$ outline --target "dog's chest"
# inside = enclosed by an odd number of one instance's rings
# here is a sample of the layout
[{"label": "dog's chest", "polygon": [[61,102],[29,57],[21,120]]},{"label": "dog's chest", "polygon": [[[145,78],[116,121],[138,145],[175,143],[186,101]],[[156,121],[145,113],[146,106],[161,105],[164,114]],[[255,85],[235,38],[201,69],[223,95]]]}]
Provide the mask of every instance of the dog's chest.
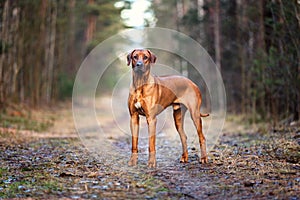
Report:
[{"label": "dog's chest", "polygon": [[131,108],[133,108],[141,115],[146,116],[149,110],[149,108],[152,108],[152,97],[155,92],[155,84],[154,79],[151,79],[148,83],[143,85],[143,86],[138,88],[136,87],[132,87],[131,90]]},{"label": "dog's chest", "polygon": [[143,93],[143,91],[141,90],[136,90],[135,92],[134,103],[133,101],[134,105],[134,106],[139,114],[142,115],[146,116],[145,115],[145,110],[144,110],[142,105],[144,104]]},{"label": "dog's chest", "polygon": [[146,116],[145,110],[143,108],[141,102],[138,101],[134,103],[134,106],[139,114],[145,116]]}]

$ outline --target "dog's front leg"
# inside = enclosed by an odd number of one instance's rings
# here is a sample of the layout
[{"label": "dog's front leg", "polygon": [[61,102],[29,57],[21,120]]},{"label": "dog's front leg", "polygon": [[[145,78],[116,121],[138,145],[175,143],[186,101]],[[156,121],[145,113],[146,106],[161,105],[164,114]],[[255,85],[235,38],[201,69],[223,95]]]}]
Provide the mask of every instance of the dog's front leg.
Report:
[{"label": "dog's front leg", "polygon": [[139,125],[139,115],[137,114],[133,114],[131,117],[130,123],[130,127],[132,136],[132,152],[131,157],[128,163],[129,166],[133,166],[137,165],[138,157],[138,143]]},{"label": "dog's front leg", "polygon": [[156,152],[155,148],[156,138],[156,121],[157,121],[155,117],[147,117],[148,128],[149,140],[149,153],[148,166],[149,168],[153,168],[156,167]]}]

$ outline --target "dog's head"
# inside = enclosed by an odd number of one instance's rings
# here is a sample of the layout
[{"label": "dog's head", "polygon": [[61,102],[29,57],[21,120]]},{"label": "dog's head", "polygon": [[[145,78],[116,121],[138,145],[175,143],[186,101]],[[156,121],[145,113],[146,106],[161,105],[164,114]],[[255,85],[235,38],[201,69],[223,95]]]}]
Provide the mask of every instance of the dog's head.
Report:
[{"label": "dog's head", "polygon": [[140,49],[136,49],[127,55],[127,63],[128,67],[131,63],[134,71],[135,72],[139,73],[143,73],[151,69],[150,68],[151,63],[155,63],[156,59],[156,56],[149,50]]}]

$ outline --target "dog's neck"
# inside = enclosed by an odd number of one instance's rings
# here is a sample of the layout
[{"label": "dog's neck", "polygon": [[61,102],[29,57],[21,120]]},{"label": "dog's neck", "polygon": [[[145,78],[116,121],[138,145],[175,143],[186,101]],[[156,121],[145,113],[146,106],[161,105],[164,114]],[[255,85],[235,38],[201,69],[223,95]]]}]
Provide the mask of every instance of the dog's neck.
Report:
[{"label": "dog's neck", "polygon": [[139,90],[139,89],[143,88],[144,85],[149,84],[153,82],[153,78],[150,73],[150,70],[148,70],[142,74],[137,73],[133,71],[132,70],[133,80],[133,87],[135,90]]}]

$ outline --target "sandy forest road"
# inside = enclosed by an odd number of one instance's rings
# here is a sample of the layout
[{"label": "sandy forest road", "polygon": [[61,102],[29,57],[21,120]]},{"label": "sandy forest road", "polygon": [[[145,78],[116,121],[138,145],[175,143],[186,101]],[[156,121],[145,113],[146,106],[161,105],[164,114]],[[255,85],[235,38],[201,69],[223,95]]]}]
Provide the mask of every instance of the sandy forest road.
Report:
[{"label": "sandy forest road", "polygon": [[[299,127],[286,127],[272,132],[266,129],[257,131],[245,129],[243,121],[228,121],[224,128],[223,133],[218,141],[214,140],[217,137],[211,137],[207,135],[210,152],[210,163],[206,165],[202,165],[198,163],[199,147],[198,139],[188,113],[186,114],[185,127],[188,138],[188,142],[190,161],[187,165],[179,163],[179,159],[181,152],[181,146],[179,137],[174,127],[171,110],[167,110],[159,119],[157,145],[157,157],[158,167],[154,170],[147,169],[148,147],[147,128],[145,121],[140,131],[141,138],[139,145],[140,150],[139,159],[139,164],[136,168],[127,167],[127,162],[130,155],[130,135],[128,129],[124,131],[129,123],[128,113],[126,111],[126,98],[124,103],[113,104],[109,108],[110,99],[99,99],[97,104],[100,115],[99,122],[103,122],[103,129],[108,135],[99,140],[107,141],[106,151],[100,154],[104,163],[108,163],[109,167],[122,174],[131,172],[140,176],[148,176],[164,186],[158,190],[169,191],[162,194],[169,195],[173,192],[177,195],[182,195],[182,197],[196,199],[209,198],[216,199],[225,197],[228,198],[271,198],[275,197],[284,198],[299,198],[295,195],[299,189],[299,138]],[[113,116],[108,117],[109,109],[116,110],[121,117]],[[207,131],[210,118],[204,120],[204,131]],[[118,105],[123,108],[113,108]],[[108,121],[113,118],[114,122]],[[101,106],[105,108],[101,111]],[[105,116],[100,114],[105,112]],[[101,151],[100,147],[97,152]],[[123,128],[123,132],[119,130]]]},{"label": "sandy forest road", "polygon": [[[209,153],[210,163],[205,165],[199,164],[197,148],[198,142],[192,135],[189,145],[189,163],[185,164],[179,163],[181,148],[179,138],[176,132],[171,133],[172,138],[165,130],[158,134],[157,145],[157,157],[158,167],[154,169],[147,169],[147,137],[141,138],[140,145],[141,153],[139,157],[139,163],[137,167],[128,167],[127,162],[130,155],[130,141],[127,134],[119,130],[122,125],[116,126],[108,115],[98,112],[97,116],[103,123],[102,130],[108,133],[101,138],[102,142],[97,143],[94,138],[90,138],[98,154],[94,156],[82,145],[82,141],[78,139],[73,124],[72,112],[70,106],[57,110],[53,115],[56,119],[54,125],[47,133],[30,132],[22,132],[14,133],[14,138],[1,135],[0,146],[1,152],[0,161],[0,198],[30,197],[39,198],[65,198],[76,199],[95,198],[118,199],[122,198],[137,199],[237,199],[245,198],[252,199],[268,199],[272,198],[287,199],[298,199],[300,178],[299,151],[299,127],[288,127],[271,132],[267,130],[261,130],[257,132],[250,132],[235,123],[228,122],[218,144]],[[123,115],[118,123],[127,123],[128,118]],[[104,99],[100,104],[106,109],[110,109],[104,102],[110,102]],[[164,125],[165,129],[173,130],[171,125]]]}]

